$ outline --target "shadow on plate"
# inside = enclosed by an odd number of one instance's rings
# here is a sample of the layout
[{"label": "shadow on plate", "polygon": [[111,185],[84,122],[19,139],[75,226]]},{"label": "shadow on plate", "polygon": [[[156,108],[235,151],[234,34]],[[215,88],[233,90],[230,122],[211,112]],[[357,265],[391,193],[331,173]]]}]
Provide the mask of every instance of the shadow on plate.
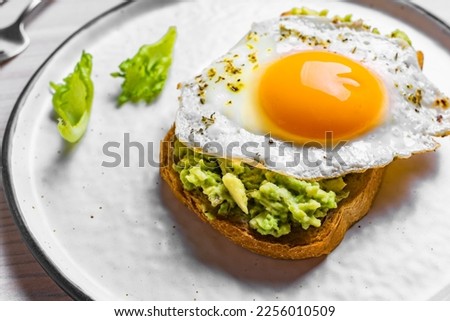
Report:
[{"label": "shadow on plate", "polygon": [[413,155],[413,157],[406,159],[399,159],[390,164],[385,173],[382,185],[370,213],[372,217],[384,214],[389,211],[394,213],[404,206],[413,206],[414,200],[415,187],[420,182],[425,182],[434,178],[438,173],[438,166],[437,168],[439,154],[435,152]]},{"label": "shadow on plate", "polygon": [[180,231],[186,244],[186,248],[190,249],[194,256],[204,264],[218,268],[236,278],[249,282],[262,283],[277,286],[287,285],[301,278],[325,260],[325,257],[294,261],[288,260],[279,260],[266,257],[253,253],[235,244],[219,233],[209,225],[203,222],[193,213],[182,204],[173,194],[167,184],[164,181],[161,185],[161,198],[164,204],[170,211],[174,221],[181,227],[176,231]]}]

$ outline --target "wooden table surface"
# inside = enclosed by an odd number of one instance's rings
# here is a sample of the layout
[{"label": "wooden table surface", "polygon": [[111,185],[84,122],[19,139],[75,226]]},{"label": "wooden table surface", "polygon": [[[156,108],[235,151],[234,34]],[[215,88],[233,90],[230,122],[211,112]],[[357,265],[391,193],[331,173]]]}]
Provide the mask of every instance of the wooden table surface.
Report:
[{"label": "wooden table surface", "polygon": [[[87,22],[101,13],[121,2],[120,0],[49,0],[27,21],[26,29],[32,41],[30,47],[23,53],[9,62],[0,65],[0,134],[2,138],[9,115],[20,93],[33,73],[61,42]],[[9,211],[3,192],[0,192],[0,300],[71,300],[46,273],[36,261],[22,239]],[[27,4],[29,0],[0,0],[0,18],[0,28],[9,24]],[[450,23],[450,2],[446,0],[414,0],[439,16]]]}]

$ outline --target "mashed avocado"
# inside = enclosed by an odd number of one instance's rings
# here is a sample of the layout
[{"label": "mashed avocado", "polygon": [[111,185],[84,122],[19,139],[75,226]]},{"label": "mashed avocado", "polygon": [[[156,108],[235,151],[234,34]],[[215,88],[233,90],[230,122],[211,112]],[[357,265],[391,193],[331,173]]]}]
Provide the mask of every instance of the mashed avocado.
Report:
[{"label": "mashed avocado", "polygon": [[328,14],[328,10],[323,10],[319,11],[305,7],[297,8],[299,7],[295,7],[286,13],[285,14],[295,15],[318,16],[326,17]]},{"label": "mashed avocado", "polygon": [[247,221],[250,227],[263,235],[270,235],[277,237],[290,233],[292,227],[299,226],[306,230],[312,226],[318,228],[321,224],[321,219],[325,217],[328,211],[337,207],[337,203],[349,195],[344,189],[346,185],[343,179],[339,178],[319,181],[305,181],[266,170],[250,166],[240,161],[233,161],[212,157],[201,153],[195,152],[176,140],[174,151],[175,162],[174,168],[179,174],[184,188],[189,191],[197,191],[206,195],[215,213],[204,212],[209,219],[215,216],[228,217],[236,216]]}]

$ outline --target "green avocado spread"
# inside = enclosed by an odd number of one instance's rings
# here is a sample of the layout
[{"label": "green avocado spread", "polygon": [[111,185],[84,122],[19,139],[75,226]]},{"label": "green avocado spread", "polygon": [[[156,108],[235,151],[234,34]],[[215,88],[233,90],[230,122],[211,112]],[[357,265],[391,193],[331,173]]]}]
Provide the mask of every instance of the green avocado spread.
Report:
[{"label": "green avocado spread", "polygon": [[210,220],[217,217],[228,218],[238,218],[247,221],[250,227],[263,235],[270,235],[277,237],[289,234],[293,227],[300,227],[306,230],[311,227],[321,227],[321,221],[327,214],[329,210],[337,207],[337,203],[349,195],[345,190],[346,185],[342,177],[318,181],[306,181],[276,173],[272,171],[251,166],[240,161],[233,161],[214,157],[197,152],[185,146],[177,140],[174,147],[174,168],[179,174],[185,190],[203,193],[208,199],[211,206],[205,207],[205,214]]}]

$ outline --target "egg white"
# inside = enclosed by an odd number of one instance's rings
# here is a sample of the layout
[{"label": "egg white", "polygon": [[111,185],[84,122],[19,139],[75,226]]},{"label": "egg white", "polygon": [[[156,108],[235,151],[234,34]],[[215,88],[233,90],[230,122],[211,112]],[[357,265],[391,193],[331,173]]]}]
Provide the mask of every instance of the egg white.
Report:
[{"label": "egg white", "polygon": [[[396,158],[405,158],[417,153],[434,150],[439,146],[433,137],[447,135],[450,131],[450,110],[436,105],[436,101],[449,99],[422,73],[418,63],[415,49],[402,40],[375,34],[369,31],[336,24],[329,19],[321,17],[287,16],[254,24],[245,37],[226,54],[212,63],[193,79],[182,84],[179,108],[176,119],[176,136],[189,146],[201,148],[206,152],[222,157],[240,158],[246,161],[264,166],[269,169],[304,179],[319,179],[339,176],[352,172],[359,172],[370,168],[386,166]],[[339,145],[335,142],[324,146],[313,144],[297,145],[267,136],[268,129],[262,128],[255,102],[255,88],[265,65],[286,55],[305,50],[326,50],[344,55],[359,62],[378,75],[387,89],[388,109],[384,122],[366,134]],[[413,99],[420,92],[419,101]]]}]

